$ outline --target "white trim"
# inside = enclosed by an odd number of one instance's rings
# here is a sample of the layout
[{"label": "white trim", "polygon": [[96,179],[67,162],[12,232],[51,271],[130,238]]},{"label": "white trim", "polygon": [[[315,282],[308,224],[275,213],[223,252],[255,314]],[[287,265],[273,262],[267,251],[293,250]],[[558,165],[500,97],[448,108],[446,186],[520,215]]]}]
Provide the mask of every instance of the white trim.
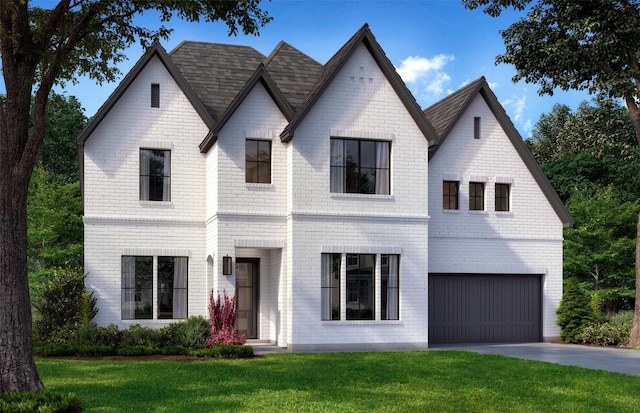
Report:
[{"label": "white trim", "polygon": [[350,129],[330,128],[329,133],[331,137],[342,138],[366,139],[375,140],[381,140],[394,142],[395,138],[395,134],[388,132],[374,131],[358,130]]},{"label": "white trim", "polygon": [[156,257],[160,256],[181,257],[187,257],[191,258],[192,254],[190,249],[178,249],[156,248],[148,248],[123,248],[121,255],[124,256],[152,256]]},{"label": "white trim", "polygon": [[246,248],[281,249],[285,247],[285,240],[281,239],[267,239],[252,238],[248,239],[234,239],[234,247],[239,248]]},{"label": "white trim", "polygon": [[321,253],[335,253],[358,254],[391,254],[402,255],[403,251],[402,246],[367,245],[342,245],[337,244],[333,245],[321,245]]},{"label": "white trim", "polygon": [[202,220],[183,219],[161,218],[133,217],[120,217],[98,216],[86,216],[82,218],[85,225],[116,225],[128,226],[132,225],[137,226],[148,226],[161,227],[165,226],[180,227],[204,228],[205,224]]}]

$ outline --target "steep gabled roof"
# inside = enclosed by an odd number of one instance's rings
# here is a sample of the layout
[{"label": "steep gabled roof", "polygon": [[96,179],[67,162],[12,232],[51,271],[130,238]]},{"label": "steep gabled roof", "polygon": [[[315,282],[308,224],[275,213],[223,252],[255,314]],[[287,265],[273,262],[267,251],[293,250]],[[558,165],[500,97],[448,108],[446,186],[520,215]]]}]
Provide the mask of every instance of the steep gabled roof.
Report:
[{"label": "steep gabled roof", "polygon": [[168,54],[206,109],[213,122],[218,122],[231,103],[245,85],[265,56],[251,47],[224,44],[184,41]]},{"label": "steep gabled roof", "polygon": [[281,41],[274,49],[264,63],[266,70],[274,81],[291,106],[295,111],[299,110],[315,84],[323,69],[322,65],[307,55],[285,42]]},{"label": "steep gabled roof", "polygon": [[165,50],[158,41],[154,42],[147,52],[141,57],[131,70],[123,79],[106,101],[98,110],[94,116],[76,140],[81,147],[91,134],[118,101],[133,82],[151,60],[155,57],[159,59],[181,89],[194,108],[209,128],[213,126],[214,122],[204,106],[185,79]]},{"label": "steep gabled roof", "polygon": [[264,65],[260,64],[254,73],[228,107],[222,115],[214,127],[210,131],[200,145],[200,149],[202,153],[206,153],[217,140],[218,134],[222,128],[235,112],[257,83],[261,83],[274,101],[287,120],[291,120],[294,115],[294,111],[269,74],[266,70]]},{"label": "steep gabled roof", "polygon": [[479,94],[485,101],[529,171],[543,192],[565,228],[573,226],[573,221],[569,213],[524,142],[521,136],[511,121],[506,112],[489,86],[485,78],[482,77],[428,108],[424,111],[427,117],[433,124],[438,134],[438,144],[430,149],[429,160],[433,158],[459,120],[475,98]]},{"label": "steep gabled roof", "polygon": [[436,139],[436,134],[426,117],[411,94],[371,32],[367,24],[362,27],[352,37],[325,65],[314,87],[309,94],[294,118],[280,135],[283,142],[288,142],[293,138],[296,129],[304,119],[314,105],[360,44],[364,44],[395,91],[425,137],[431,142]]}]

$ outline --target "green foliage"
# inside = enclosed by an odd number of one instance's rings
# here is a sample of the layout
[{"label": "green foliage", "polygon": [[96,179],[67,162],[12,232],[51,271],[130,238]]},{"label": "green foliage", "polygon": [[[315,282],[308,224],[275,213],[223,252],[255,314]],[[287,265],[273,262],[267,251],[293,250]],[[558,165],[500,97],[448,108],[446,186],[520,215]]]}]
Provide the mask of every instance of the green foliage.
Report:
[{"label": "green foliage", "polygon": [[560,338],[565,342],[570,343],[578,343],[578,336],[582,331],[594,318],[590,306],[590,300],[580,286],[578,279],[571,278],[565,281],[563,297],[557,311],[558,318],[557,323],[561,328]]},{"label": "green foliage", "polygon": [[630,332],[632,327],[633,315],[633,311],[628,311],[620,313],[608,318],[603,322],[595,322],[584,327],[581,333],[577,334],[577,342],[584,344],[600,345],[605,346],[626,346],[629,342]]},{"label": "green foliage", "polygon": [[148,327],[142,326],[139,324],[134,324],[127,329],[122,331],[120,346],[125,347],[137,347],[135,346],[156,348],[162,346],[162,338],[160,330]]},{"label": "green foliage", "polygon": [[39,315],[36,321],[36,329],[40,338],[45,340],[62,332],[66,333],[73,330],[79,323],[78,321],[84,307],[86,314],[95,314],[95,301],[91,294],[85,299],[84,283],[85,275],[80,268],[55,268],[47,271],[47,279],[40,287],[39,298],[35,299],[33,304]]},{"label": "green foliage", "polygon": [[180,322],[172,323],[160,329],[161,341],[164,346],[171,345],[181,346],[194,349],[206,347],[206,341],[209,331],[209,322],[203,316],[190,316],[187,320]]},{"label": "green foliage", "polygon": [[200,357],[223,358],[227,359],[246,358],[253,357],[253,346],[242,345],[217,344],[211,347],[193,350],[189,351],[189,355],[196,357]]},{"label": "green foliage", "polygon": [[566,204],[567,208],[575,221],[575,226],[564,231],[564,269],[565,277],[575,277],[588,284],[595,290],[606,290],[599,294],[599,299],[607,313],[630,309],[633,304],[632,300],[635,283],[634,259],[637,215],[640,210],[640,202],[621,202],[613,195],[613,188],[610,186],[604,189],[597,189],[592,196],[584,191],[576,191]]},{"label": "green foliage", "polygon": [[4,394],[0,394],[0,412],[7,413],[74,413],[82,411],[80,403],[74,393],[58,393],[45,390],[38,392],[27,392]]},{"label": "green foliage", "polygon": [[78,266],[82,263],[83,245],[83,225],[81,211],[81,199],[79,182],[66,182],[54,179],[52,173],[41,167],[35,167],[29,189],[27,213],[28,229],[27,253],[32,272],[53,267],[68,266]]},{"label": "green foliage", "polygon": [[146,356],[150,355],[157,354],[158,350],[157,348],[143,345],[135,345],[131,346],[120,347],[117,351],[117,355],[122,356]]}]

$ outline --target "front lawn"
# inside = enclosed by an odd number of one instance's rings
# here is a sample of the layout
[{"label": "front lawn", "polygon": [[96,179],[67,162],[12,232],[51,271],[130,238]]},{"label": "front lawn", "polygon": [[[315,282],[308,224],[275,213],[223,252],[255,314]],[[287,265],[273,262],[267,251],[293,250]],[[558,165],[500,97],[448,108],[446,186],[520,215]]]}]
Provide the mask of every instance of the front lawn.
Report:
[{"label": "front lawn", "polygon": [[37,366],[47,389],[58,392],[74,392],[81,401],[85,412],[186,412],[190,413],[220,411],[301,412],[396,411],[537,412],[627,412],[640,411],[640,377],[468,352],[446,351],[423,352],[286,354],[248,360],[134,361],[37,359]]}]

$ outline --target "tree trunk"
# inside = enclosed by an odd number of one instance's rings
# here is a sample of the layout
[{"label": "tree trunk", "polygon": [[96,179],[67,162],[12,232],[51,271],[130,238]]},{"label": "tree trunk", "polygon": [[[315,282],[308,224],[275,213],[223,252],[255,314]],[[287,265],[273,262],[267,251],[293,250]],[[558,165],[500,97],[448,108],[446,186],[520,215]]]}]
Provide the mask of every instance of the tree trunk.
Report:
[{"label": "tree trunk", "polygon": [[637,230],[636,250],[635,259],[636,281],[636,295],[634,311],[633,324],[630,337],[630,345],[633,347],[640,347],[640,242],[637,241],[640,240],[640,216],[639,214]]},{"label": "tree trunk", "polygon": [[26,391],[37,391],[43,389],[33,358],[32,321],[28,282],[26,252],[27,225],[26,214],[26,192],[23,182],[16,182],[15,175],[8,173],[6,166],[0,166],[0,294],[2,298],[0,302],[0,393],[6,393]]}]

